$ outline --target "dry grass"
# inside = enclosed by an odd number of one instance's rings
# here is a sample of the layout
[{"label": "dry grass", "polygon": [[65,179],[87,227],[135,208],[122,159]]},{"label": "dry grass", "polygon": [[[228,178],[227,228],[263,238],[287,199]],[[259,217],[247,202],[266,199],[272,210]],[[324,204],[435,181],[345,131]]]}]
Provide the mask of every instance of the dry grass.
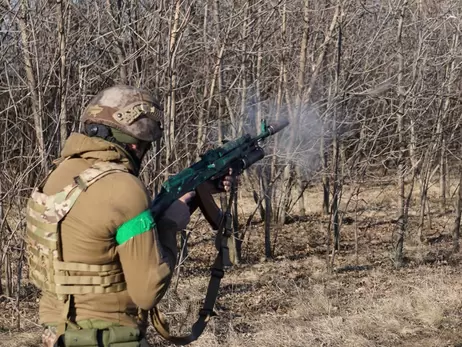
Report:
[{"label": "dry grass", "polygon": [[[394,187],[367,187],[358,208],[358,220],[342,227],[342,248],[336,259],[334,272],[326,271],[325,248],[325,234],[316,207],[312,207],[312,215],[303,221],[296,221],[280,229],[275,261],[260,262],[263,246],[262,228],[257,219],[249,232],[250,237],[244,248],[245,260],[243,264],[226,271],[216,308],[219,315],[212,320],[203,336],[193,345],[206,347],[223,346],[277,346],[362,347],[397,346],[436,347],[453,346],[462,341],[462,285],[458,258],[446,256],[450,245],[446,227],[453,216],[447,213],[433,219],[434,230],[425,231],[444,236],[437,242],[425,245],[408,242],[406,246],[407,266],[397,271],[391,265],[389,254],[390,230],[394,227],[390,211],[394,203]],[[208,269],[214,253],[210,233],[206,228],[198,228],[191,238],[190,256],[181,271],[181,276],[176,293],[170,290],[163,304],[175,331],[184,332],[191,326],[182,320],[193,321],[203,299],[208,280]],[[25,295],[20,307],[21,327],[17,330],[16,312],[10,300],[0,299],[0,346],[38,346],[37,308],[32,296]],[[359,257],[354,256],[353,229],[359,227]],[[306,201],[313,206],[319,206],[319,194],[309,193]],[[154,332],[150,331],[154,344],[168,346]],[[415,230],[417,214],[410,221],[411,231]],[[242,208],[251,209],[252,203],[247,202]],[[354,213],[351,206],[346,215],[351,217]]]},{"label": "dry grass", "polygon": [[[220,316],[213,320],[207,331],[196,345],[209,347],[216,346],[286,346],[290,347],[307,346],[349,346],[354,347],[385,346],[453,346],[462,339],[462,334],[457,328],[462,322],[462,287],[459,270],[448,266],[434,268],[423,266],[397,271],[382,268],[329,274],[324,271],[324,260],[315,257],[294,261],[285,260],[247,266],[228,272],[218,304]],[[201,297],[202,283],[206,282],[206,276],[191,282],[179,291],[197,299]]]}]

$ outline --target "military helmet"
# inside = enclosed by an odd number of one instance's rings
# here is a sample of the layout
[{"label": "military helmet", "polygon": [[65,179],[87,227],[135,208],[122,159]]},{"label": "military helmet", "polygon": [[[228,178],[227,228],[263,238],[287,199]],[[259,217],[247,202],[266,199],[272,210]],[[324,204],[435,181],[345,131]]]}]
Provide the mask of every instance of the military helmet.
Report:
[{"label": "military helmet", "polygon": [[117,85],[106,89],[97,94],[89,103],[81,117],[81,122],[86,125],[91,124],[101,124],[111,128],[113,133],[123,138],[124,134],[127,141],[122,142],[130,142],[130,139],[134,140],[150,142],[157,141],[162,135],[162,125],[163,115],[162,108],[148,91],[125,85]]}]

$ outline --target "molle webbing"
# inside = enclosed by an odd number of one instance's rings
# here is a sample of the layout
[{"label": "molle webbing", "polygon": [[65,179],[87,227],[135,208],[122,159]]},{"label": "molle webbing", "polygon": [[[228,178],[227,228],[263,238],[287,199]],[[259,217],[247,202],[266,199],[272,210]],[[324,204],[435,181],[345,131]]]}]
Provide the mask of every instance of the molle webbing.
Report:
[{"label": "molle webbing", "polygon": [[60,245],[60,223],[71,209],[78,198],[89,186],[108,174],[116,172],[128,172],[124,166],[108,162],[97,162],[74,179],[73,183],[67,186],[63,190],[52,196],[48,196],[41,192],[40,187],[34,190],[27,206],[27,238],[30,278],[33,283],[41,289],[56,294],[59,299],[64,300],[69,295],[95,293],[100,294],[117,292],[127,289],[120,264],[93,265],[87,264],[66,262],[62,261]]}]

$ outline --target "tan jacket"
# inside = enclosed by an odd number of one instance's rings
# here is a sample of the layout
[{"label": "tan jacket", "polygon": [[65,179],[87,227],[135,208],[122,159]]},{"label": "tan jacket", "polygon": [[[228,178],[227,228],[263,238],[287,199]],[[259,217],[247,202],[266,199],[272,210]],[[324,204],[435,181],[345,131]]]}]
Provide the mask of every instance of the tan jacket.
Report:
[{"label": "tan jacket", "polygon": [[[158,222],[157,231],[144,232],[117,246],[115,240],[115,234],[118,227],[148,209],[150,202],[150,196],[138,178],[131,174],[122,172],[111,174],[102,178],[82,193],[61,225],[62,248],[64,261],[92,264],[107,264],[118,260],[121,263],[128,289],[119,293],[74,295],[76,320],[91,319],[99,319],[124,325],[135,326],[140,323],[136,320],[137,307],[147,310],[153,307],[162,297],[168,286],[177,256],[176,231],[183,229],[189,221],[189,208],[183,203],[177,200],[167,211],[162,219]],[[48,179],[44,187],[44,193],[48,195],[54,194],[70,183],[78,175],[96,161],[101,160],[122,163],[130,168],[129,162],[121,150],[112,144],[101,139],[91,138],[81,134],[73,133],[68,139],[62,152],[62,157],[77,156],[60,164]],[[40,301],[40,322],[47,324],[59,322],[64,304],[45,292]]]}]

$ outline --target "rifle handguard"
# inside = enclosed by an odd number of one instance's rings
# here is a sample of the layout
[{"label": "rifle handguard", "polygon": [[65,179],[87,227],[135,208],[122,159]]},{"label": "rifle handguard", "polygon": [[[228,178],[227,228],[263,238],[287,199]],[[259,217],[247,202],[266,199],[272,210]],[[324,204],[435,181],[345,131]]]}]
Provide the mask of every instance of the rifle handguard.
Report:
[{"label": "rifle handguard", "polygon": [[245,170],[258,161],[264,158],[265,154],[263,149],[260,147],[256,147],[254,151],[250,152],[247,156],[243,158],[241,162],[242,164],[242,169],[237,174],[241,174],[243,170]]}]

